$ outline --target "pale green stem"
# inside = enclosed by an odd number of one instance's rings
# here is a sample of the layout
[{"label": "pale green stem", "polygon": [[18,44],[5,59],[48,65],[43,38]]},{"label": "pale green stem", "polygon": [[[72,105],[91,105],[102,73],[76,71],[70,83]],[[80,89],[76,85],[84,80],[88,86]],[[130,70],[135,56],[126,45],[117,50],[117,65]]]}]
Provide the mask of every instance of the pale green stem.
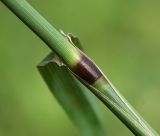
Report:
[{"label": "pale green stem", "polygon": [[22,20],[28,27],[40,37],[48,46],[60,56],[69,67],[71,67],[75,65],[79,60],[80,59],[76,49],[74,47],[70,46],[71,44],[49,23],[25,0],[1,0],[4,4]]},{"label": "pale green stem", "polygon": [[[57,53],[68,67],[72,69],[81,59],[81,57],[77,49],[73,46],[71,46],[71,43],[67,40],[51,25],[32,7],[24,0],[1,0],[5,5],[21,19],[24,23],[42,39],[51,49]],[[119,93],[116,89],[114,89],[110,82],[108,84],[104,84],[101,82],[98,83],[99,80],[93,84],[94,85],[89,87],[97,96],[102,102],[108,106],[113,113],[116,114],[121,121],[135,134],[139,136],[158,136],[158,134],[131,108],[130,107],[128,103]]]}]

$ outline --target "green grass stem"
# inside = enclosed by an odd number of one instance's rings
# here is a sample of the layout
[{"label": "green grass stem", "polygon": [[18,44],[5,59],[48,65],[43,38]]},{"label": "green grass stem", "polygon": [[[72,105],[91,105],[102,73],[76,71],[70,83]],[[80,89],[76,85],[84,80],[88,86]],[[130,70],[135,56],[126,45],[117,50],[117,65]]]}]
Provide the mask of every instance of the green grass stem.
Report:
[{"label": "green grass stem", "polygon": [[[77,49],[65,38],[51,25],[28,3],[24,0],[1,0],[4,4],[22,20],[30,29],[34,32],[61,58],[68,67],[72,69],[81,59],[81,57]],[[95,82],[91,85],[92,84],[86,85],[88,84],[84,82],[86,81],[82,81],[109,109],[131,130],[135,135],[140,136],[159,136],[159,134],[155,131],[136,113],[131,107],[128,103],[106,78],[105,79],[105,75],[102,80],[100,79]],[[92,70],[92,65],[95,69],[97,67],[96,66],[92,64],[90,60],[85,56],[83,59],[87,60],[91,65],[85,65],[88,71],[86,72],[90,72],[89,69],[93,72],[94,76],[91,75],[92,78],[96,77],[96,79],[99,75]],[[103,82],[103,81],[108,81],[104,83]],[[85,76],[85,72],[84,75],[82,76]],[[102,73],[97,73],[100,74]]]}]

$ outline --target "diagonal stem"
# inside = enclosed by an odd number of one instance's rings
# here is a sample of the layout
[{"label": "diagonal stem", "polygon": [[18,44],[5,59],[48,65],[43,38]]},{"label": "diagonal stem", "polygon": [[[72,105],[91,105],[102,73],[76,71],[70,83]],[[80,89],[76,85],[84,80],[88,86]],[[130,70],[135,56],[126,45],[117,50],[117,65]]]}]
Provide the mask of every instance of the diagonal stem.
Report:
[{"label": "diagonal stem", "polygon": [[81,51],[74,46],[65,38],[50,24],[25,0],[1,0],[1,2],[5,4],[11,11],[15,13],[15,15],[19,17],[29,28],[41,38],[48,46],[50,48],[59,55],[66,65],[70,68],[73,73],[81,79],[85,81],[85,84],[110,110],[137,136],[158,136],[158,134],[130,107],[128,103],[121,95],[111,84],[107,78],[105,76],[93,62]]}]

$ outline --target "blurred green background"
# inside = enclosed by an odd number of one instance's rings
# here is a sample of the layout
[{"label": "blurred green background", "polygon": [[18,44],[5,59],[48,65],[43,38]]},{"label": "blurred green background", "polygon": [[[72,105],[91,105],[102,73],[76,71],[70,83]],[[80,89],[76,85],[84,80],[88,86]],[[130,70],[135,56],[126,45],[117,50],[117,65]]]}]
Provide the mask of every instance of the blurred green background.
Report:
[{"label": "blurred green background", "polygon": [[[86,52],[100,67],[113,83],[135,108],[151,125],[155,129],[160,132],[160,98],[160,49],[160,1],[156,0],[97,0],[79,0],[81,1],[69,0],[66,1],[62,0],[28,0],[46,19],[58,29],[61,29],[65,32],[71,32],[79,36]],[[47,87],[38,72],[36,66],[50,51],[44,43],[34,34],[0,2],[0,136],[80,136],[79,132],[68,118]],[[133,135],[109,110],[102,105],[103,118],[103,122],[108,135],[113,136],[129,136]]]}]

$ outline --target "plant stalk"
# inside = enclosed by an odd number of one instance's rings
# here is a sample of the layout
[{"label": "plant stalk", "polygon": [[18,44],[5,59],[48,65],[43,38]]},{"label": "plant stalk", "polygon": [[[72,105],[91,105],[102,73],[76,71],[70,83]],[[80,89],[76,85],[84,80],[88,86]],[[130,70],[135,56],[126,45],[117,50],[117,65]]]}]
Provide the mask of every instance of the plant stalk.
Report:
[{"label": "plant stalk", "polygon": [[94,63],[81,51],[78,49],[70,42],[65,38],[50,24],[25,0],[1,0],[2,4],[3,3],[22,20],[25,24],[43,40],[48,46],[50,48],[58,55],[71,70],[78,77],[86,82],[85,86],[86,85],[111,111],[137,136],[159,136],[157,132],[152,129],[131,107],[128,103],[121,95],[113,86],[110,82]]}]

